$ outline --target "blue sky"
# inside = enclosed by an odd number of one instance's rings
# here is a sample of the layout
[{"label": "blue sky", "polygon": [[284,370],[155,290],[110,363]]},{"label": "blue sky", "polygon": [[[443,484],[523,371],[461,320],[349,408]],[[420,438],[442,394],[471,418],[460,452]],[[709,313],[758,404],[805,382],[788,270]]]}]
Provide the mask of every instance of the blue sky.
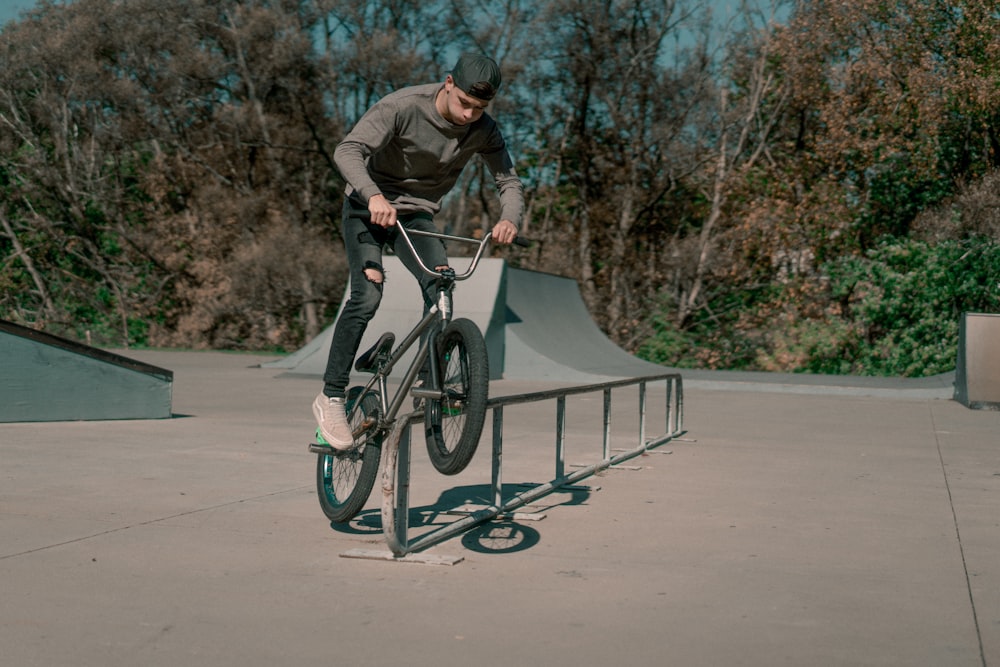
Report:
[{"label": "blue sky", "polygon": [[0,24],[5,24],[9,20],[18,18],[20,12],[35,6],[35,0],[0,0]]}]

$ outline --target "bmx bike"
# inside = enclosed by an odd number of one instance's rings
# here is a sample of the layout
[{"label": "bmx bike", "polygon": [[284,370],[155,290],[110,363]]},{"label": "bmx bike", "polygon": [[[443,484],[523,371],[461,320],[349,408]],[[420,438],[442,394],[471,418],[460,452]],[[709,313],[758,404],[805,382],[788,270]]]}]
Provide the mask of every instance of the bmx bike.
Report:
[{"label": "bmx bike", "polygon": [[[382,446],[409,397],[413,397],[414,413],[422,409],[426,444],[429,457],[436,470],[446,475],[456,475],[468,466],[477,448],[484,423],[488,397],[489,369],[485,340],[477,325],[467,318],[453,318],[452,293],[456,284],[472,276],[491,240],[490,233],[480,240],[417,230],[406,230],[400,223],[396,228],[422,271],[436,280],[437,302],[397,346],[394,332],[385,332],[373,346],[356,359],[355,370],[373,375],[365,385],[350,387],[346,397],[347,419],[352,428],[355,446],[347,451],[336,450],[325,442],[317,429],[316,443],[310,444],[309,450],[317,454],[316,480],[320,507],[331,522],[346,522],[356,516],[367,502],[378,474]],[[414,248],[411,236],[425,236],[478,246],[466,270],[459,274],[451,267],[439,270],[427,267]],[[389,374],[414,345],[419,346],[396,391],[389,392]]]}]

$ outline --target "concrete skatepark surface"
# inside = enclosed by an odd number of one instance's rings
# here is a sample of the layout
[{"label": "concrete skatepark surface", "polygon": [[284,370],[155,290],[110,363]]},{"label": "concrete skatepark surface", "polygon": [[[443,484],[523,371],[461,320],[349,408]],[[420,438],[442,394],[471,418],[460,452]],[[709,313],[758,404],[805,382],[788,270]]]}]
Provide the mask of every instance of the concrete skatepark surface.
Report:
[{"label": "concrete skatepark surface", "polygon": [[[592,489],[553,494],[535,503],[543,521],[481,527],[430,550],[463,559],[452,567],[341,558],[348,549],[385,549],[375,500],[357,522],[332,528],[322,515],[314,491],[315,458],[305,450],[313,428],[309,405],[319,388],[318,378],[291,377],[260,365],[274,357],[217,353],[130,350],[128,355],[174,372],[173,419],[0,424],[0,662],[5,665],[85,666],[457,665],[896,665],[905,666],[1000,665],[1000,412],[970,410],[951,399],[946,377],[923,383],[830,381],[814,378],[685,373],[685,435],[638,460],[635,469],[613,470],[584,482]],[[546,402],[506,410],[504,482],[545,482],[552,476],[554,407]],[[469,469],[454,478],[436,474],[416,442],[410,492],[415,524],[440,522],[447,507],[484,498],[489,484],[488,423],[481,449]],[[600,394],[568,405],[570,459],[592,460],[600,448]],[[491,385],[491,396],[509,395],[551,386],[536,381],[500,380]],[[615,403],[614,424],[632,424],[636,400],[626,395]]]}]

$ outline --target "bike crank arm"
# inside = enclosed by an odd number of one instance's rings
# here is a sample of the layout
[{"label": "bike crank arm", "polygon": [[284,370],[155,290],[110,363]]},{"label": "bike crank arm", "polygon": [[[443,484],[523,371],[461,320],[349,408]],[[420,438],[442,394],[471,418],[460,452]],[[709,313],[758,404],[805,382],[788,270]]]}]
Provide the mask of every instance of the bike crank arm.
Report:
[{"label": "bike crank arm", "polygon": [[413,387],[410,392],[413,397],[430,400],[441,400],[445,395],[443,391],[436,389],[424,387]]}]

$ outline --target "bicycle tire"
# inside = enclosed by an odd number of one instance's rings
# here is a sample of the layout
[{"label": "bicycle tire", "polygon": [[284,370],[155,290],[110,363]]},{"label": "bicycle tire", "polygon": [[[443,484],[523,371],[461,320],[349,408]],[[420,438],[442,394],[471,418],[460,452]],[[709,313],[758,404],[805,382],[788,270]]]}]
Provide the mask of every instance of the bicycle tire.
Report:
[{"label": "bicycle tire", "polygon": [[464,470],[471,461],[478,446],[484,424],[488,394],[489,369],[486,345],[479,328],[470,320],[462,318],[451,322],[437,339],[437,352],[444,398],[427,400],[425,406],[425,437],[429,457],[436,470],[445,475],[455,475]]},{"label": "bicycle tire", "polygon": [[[319,454],[316,471],[317,491],[321,508],[330,521],[338,523],[347,522],[358,514],[367,502],[376,481],[380,462],[383,432],[373,427],[360,436],[358,446],[351,450],[334,454]],[[378,416],[381,406],[378,396],[370,391],[360,398],[359,408],[351,417],[351,428],[356,432],[364,419]],[[347,409],[349,413],[362,391],[363,387],[354,387],[348,392]]]}]

